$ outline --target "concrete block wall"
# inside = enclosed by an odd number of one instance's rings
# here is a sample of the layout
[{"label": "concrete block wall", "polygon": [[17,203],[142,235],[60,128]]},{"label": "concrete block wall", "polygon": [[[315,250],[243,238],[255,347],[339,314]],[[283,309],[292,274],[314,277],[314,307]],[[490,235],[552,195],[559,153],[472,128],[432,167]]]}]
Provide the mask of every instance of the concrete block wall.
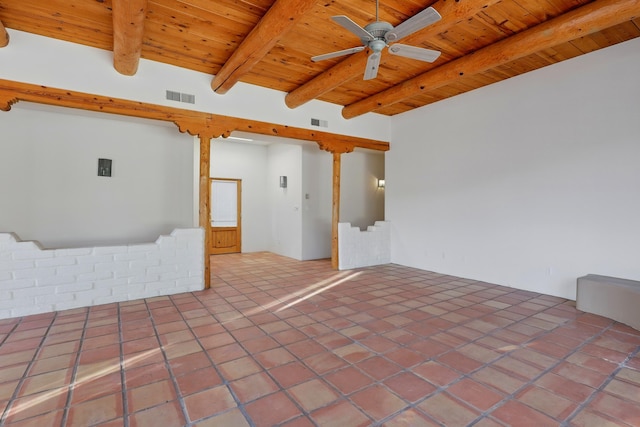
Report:
[{"label": "concrete block wall", "polygon": [[61,310],[199,290],[204,289],[204,234],[202,229],[176,229],[169,235],[160,236],[155,243],[66,249],[42,249],[37,242],[21,241],[12,233],[0,233],[0,319]]},{"label": "concrete block wall", "polygon": [[383,221],[376,221],[374,225],[368,227],[366,231],[362,231],[357,227],[352,227],[350,223],[338,223],[338,235],[339,269],[343,270],[376,265],[386,264],[391,262],[390,244],[390,226],[389,222]]}]

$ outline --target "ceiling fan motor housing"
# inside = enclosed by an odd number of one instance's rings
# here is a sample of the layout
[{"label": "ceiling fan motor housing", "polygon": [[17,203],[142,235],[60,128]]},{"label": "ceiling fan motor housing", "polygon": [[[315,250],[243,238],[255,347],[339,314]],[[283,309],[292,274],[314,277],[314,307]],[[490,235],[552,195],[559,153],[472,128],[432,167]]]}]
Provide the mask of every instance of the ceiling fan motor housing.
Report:
[{"label": "ceiling fan motor housing", "polygon": [[383,21],[378,21],[369,24],[363,28],[373,36],[373,40],[361,39],[362,43],[367,46],[375,52],[381,52],[384,47],[388,45],[385,39],[385,34],[390,31],[394,28],[391,24]]}]

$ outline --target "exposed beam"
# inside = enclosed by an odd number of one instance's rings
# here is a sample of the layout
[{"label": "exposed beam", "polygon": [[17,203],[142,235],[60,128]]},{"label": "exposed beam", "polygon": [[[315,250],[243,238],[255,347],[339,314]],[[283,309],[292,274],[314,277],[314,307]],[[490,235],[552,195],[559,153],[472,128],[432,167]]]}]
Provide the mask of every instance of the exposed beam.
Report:
[{"label": "exposed beam", "polygon": [[277,0],[234,52],[212,80],[211,86],[216,93],[223,94],[229,90],[261,60],[285,34],[297,24],[302,16],[312,8],[317,0]]},{"label": "exposed beam", "polygon": [[147,0],[113,0],[112,5],[113,27],[113,36],[114,68],[122,74],[131,76],[136,74],[141,55]]},{"label": "exposed beam", "polygon": [[[340,86],[356,76],[362,76],[366,65],[369,51],[367,50],[348,57],[323,73],[289,93],[285,98],[286,105],[290,108],[296,108]],[[440,0],[432,6],[443,16],[441,20],[416,33],[402,39],[402,43],[410,44],[418,44],[422,42],[426,42],[452,27],[474,16],[483,9],[496,3],[501,0],[470,0],[460,1]]]},{"label": "exposed beam", "polygon": [[0,47],[4,47],[8,45],[9,41],[9,35],[6,30],[1,20],[0,23]]},{"label": "exposed beam", "polygon": [[221,136],[226,137],[235,131],[243,131],[261,134],[308,141],[316,143],[321,149],[332,152],[349,152],[356,148],[364,148],[382,151],[389,151],[389,142],[317,131],[283,125],[213,114],[103,96],[0,79],[0,110],[9,111],[12,105],[19,101],[25,101],[71,108],[166,121],[176,124],[181,132],[186,132],[194,136],[215,138]]},{"label": "exposed beam", "polygon": [[640,0],[597,0],[503,40],[456,60],[447,63],[393,87],[347,106],[342,109],[342,116],[348,119],[388,106],[452,83],[464,76],[474,75],[540,51],[633,19],[640,16]]}]

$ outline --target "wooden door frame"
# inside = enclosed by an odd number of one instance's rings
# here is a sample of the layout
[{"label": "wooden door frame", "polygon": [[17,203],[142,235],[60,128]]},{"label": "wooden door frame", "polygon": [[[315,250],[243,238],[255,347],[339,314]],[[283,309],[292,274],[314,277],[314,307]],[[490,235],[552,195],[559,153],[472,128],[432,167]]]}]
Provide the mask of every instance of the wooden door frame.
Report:
[{"label": "wooden door frame", "polygon": [[[242,251],[242,205],[241,201],[242,193],[242,178],[230,178],[210,177],[209,182],[209,190],[210,192],[209,196],[211,199],[211,183],[214,181],[235,181],[237,184],[237,227],[238,231],[237,232],[239,252],[240,254]],[[211,220],[212,202],[209,205],[209,223]],[[215,227],[210,226],[210,230]]]}]

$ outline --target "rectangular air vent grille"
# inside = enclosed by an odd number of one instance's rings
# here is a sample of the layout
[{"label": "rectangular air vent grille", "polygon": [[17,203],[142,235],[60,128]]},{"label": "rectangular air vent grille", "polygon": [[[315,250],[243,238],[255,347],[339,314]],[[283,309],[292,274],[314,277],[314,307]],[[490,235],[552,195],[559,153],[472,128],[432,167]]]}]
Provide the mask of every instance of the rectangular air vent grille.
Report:
[{"label": "rectangular air vent grille", "polygon": [[182,93],[174,91],[166,90],[166,99],[173,101],[176,101],[186,103],[195,104],[195,95],[191,94]]},{"label": "rectangular air vent grille", "polygon": [[314,126],[322,127],[327,128],[328,126],[328,122],[329,121],[312,118],[311,119],[311,125]]},{"label": "rectangular air vent grille", "polygon": [[195,95],[182,93],[181,96],[181,102],[193,104],[195,104]]}]

